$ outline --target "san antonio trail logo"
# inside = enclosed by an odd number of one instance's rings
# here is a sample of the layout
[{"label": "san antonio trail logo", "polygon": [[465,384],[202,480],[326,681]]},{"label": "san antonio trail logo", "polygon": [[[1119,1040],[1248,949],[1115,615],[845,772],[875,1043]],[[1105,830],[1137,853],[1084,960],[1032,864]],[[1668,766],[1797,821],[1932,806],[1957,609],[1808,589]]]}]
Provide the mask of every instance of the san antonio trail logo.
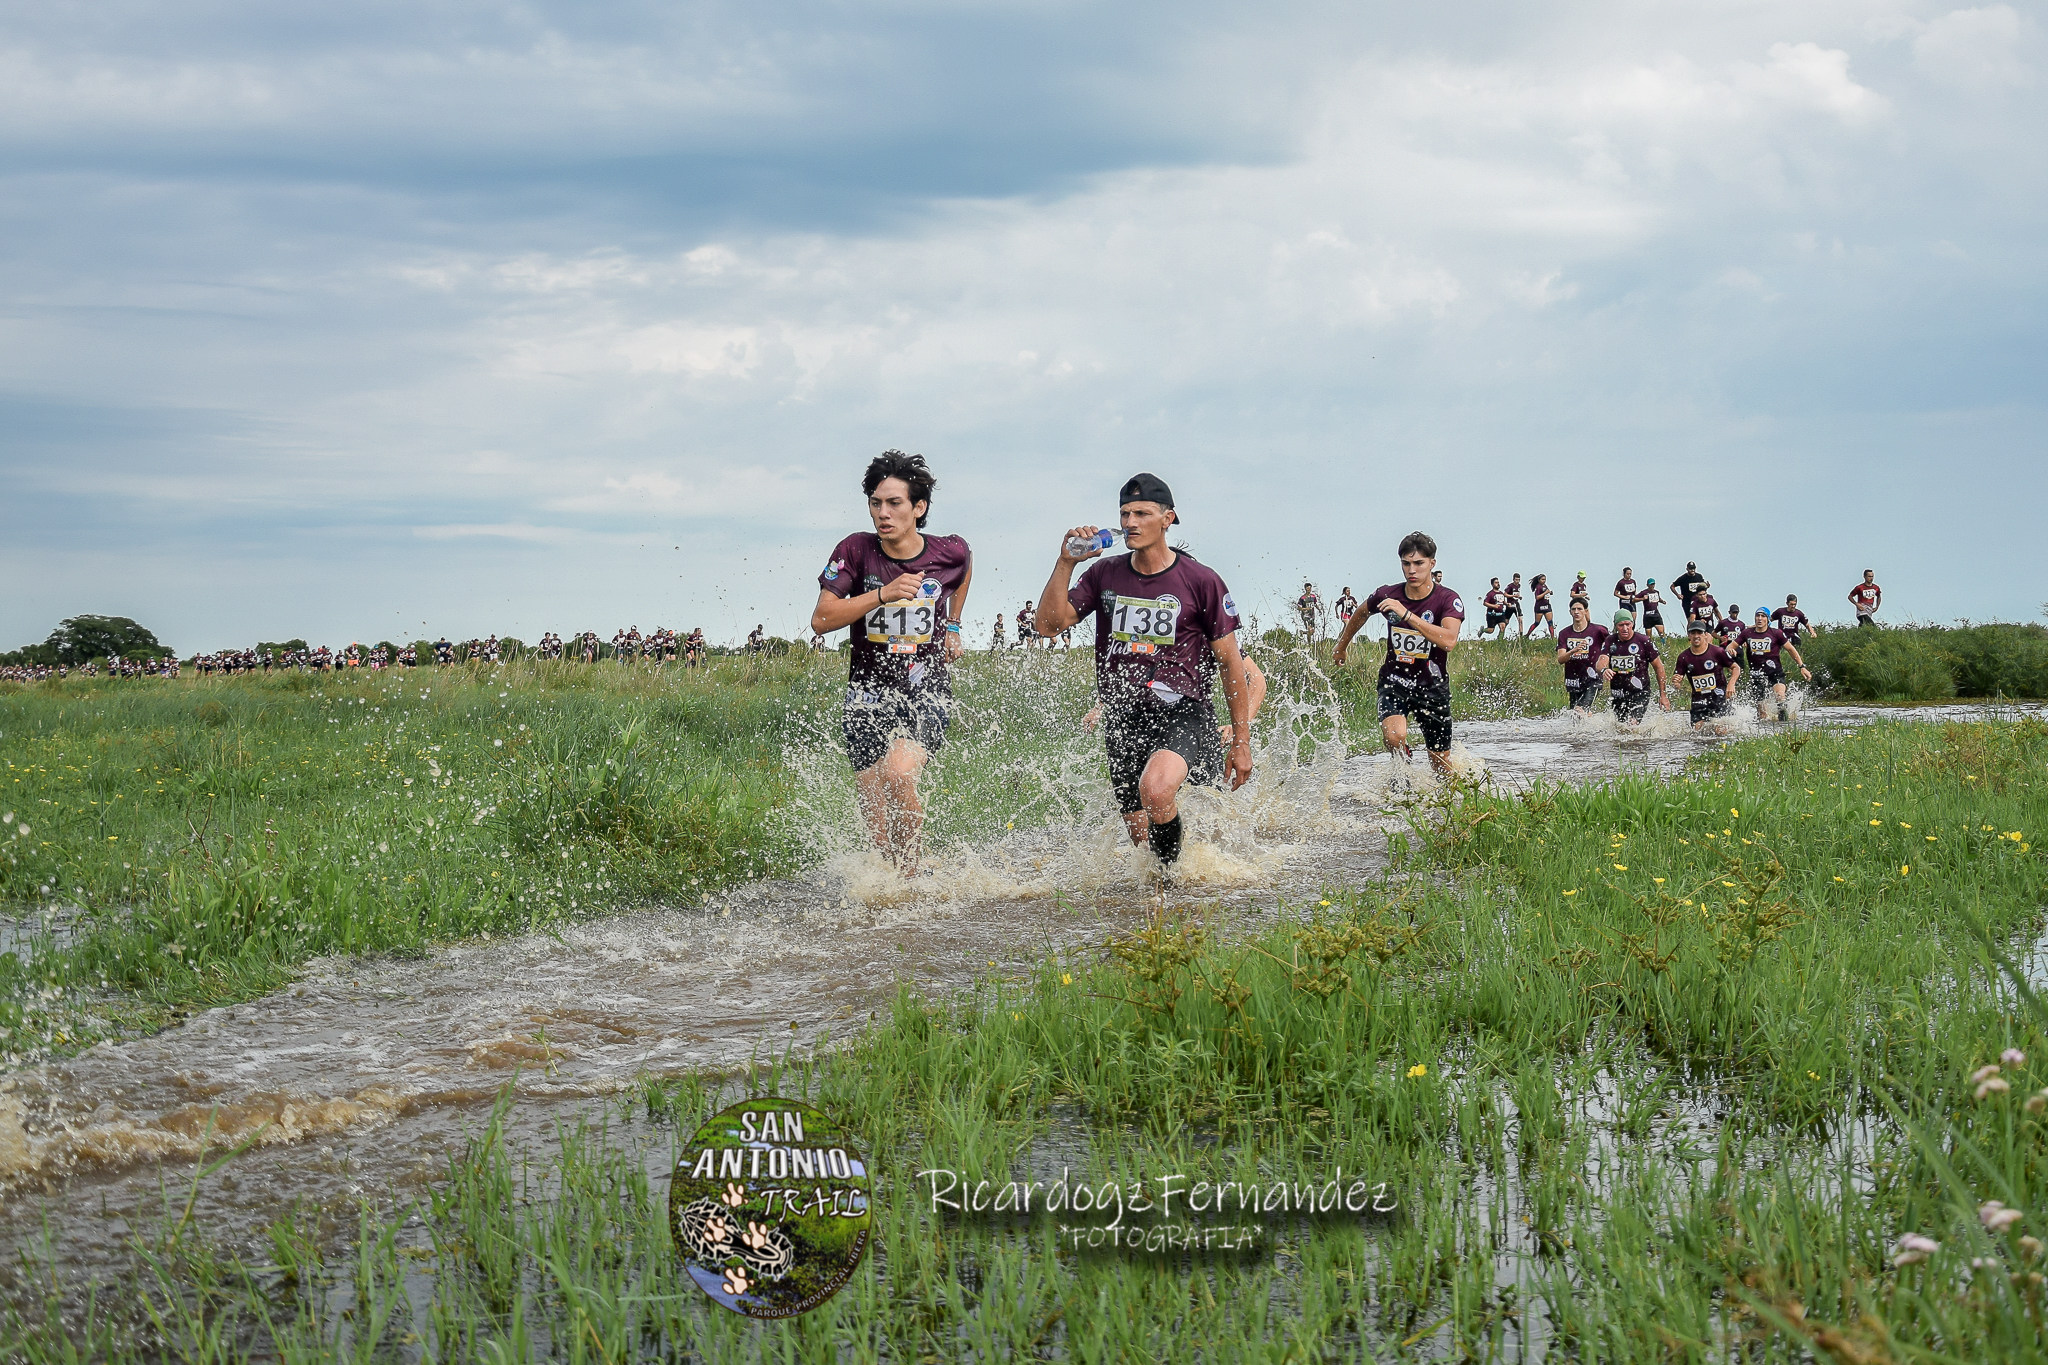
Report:
[{"label": "san antonio trail logo", "polygon": [[848,1130],[820,1110],[801,1102],[761,1097],[731,1106],[705,1123],[680,1153],[671,1185],[669,1225],[689,1276],[715,1301],[748,1317],[767,1319],[796,1316],[826,1301],[848,1281],[864,1255],[870,1234],[868,1171]]}]

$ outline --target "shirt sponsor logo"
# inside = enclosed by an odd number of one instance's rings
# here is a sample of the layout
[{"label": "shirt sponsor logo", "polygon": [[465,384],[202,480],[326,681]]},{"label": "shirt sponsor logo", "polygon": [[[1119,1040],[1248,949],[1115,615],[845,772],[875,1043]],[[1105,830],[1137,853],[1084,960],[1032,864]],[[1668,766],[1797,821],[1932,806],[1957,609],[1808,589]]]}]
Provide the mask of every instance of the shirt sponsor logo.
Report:
[{"label": "shirt sponsor logo", "polygon": [[836,581],[845,564],[844,560],[835,559],[829,562],[825,568],[822,575],[827,581]]},{"label": "shirt sponsor logo", "polygon": [[1222,604],[1223,612],[1234,619],[1238,618],[1239,614],[1231,594],[1226,592]]}]

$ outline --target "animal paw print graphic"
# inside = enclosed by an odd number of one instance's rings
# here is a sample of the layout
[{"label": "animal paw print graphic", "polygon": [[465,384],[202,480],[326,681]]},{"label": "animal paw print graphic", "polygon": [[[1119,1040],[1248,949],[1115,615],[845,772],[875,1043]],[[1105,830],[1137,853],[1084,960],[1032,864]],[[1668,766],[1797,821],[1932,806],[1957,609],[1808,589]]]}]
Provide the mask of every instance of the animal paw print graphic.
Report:
[{"label": "animal paw print graphic", "polygon": [[736,1297],[746,1293],[752,1284],[745,1267],[729,1267],[724,1270],[723,1289],[727,1294]]},{"label": "animal paw print graphic", "polygon": [[729,1182],[721,1199],[727,1206],[736,1209],[745,1201],[746,1195],[745,1186]]}]

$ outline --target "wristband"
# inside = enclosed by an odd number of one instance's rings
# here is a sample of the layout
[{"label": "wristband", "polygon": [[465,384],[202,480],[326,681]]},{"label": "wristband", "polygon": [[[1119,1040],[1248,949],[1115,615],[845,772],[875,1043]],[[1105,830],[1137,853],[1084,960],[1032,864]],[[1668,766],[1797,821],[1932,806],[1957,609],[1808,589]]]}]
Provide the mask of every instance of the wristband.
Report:
[{"label": "wristband", "polygon": [[948,621],[944,623],[944,628],[948,633],[959,634],[962,626],[956,621]]}]

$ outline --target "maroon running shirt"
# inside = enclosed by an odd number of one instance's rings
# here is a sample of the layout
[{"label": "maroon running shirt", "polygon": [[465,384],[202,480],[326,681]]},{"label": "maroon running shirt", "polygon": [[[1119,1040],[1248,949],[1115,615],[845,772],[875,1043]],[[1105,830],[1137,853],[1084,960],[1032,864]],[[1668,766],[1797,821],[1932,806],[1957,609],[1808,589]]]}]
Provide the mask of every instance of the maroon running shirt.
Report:
[{"label": "maroon running shirt", "polygon": [[1727,652],[1718,645],[1710,645],[1706,651],[1696,654],[1689,648],[1679,653],[1674,665],[1675,672],[1686,679],[1692,703],[1697,706],[1712,699],[1715,695],[1725,693],[1733,660]]},{"label": "maroon running shirt", "polygon": [[1789,637],[1781,630],[1772,627],[1759,631],[1751,627],[1743,630],[1738,638],[1737,655],[1746,668],[1752,671],[1762,668],[1774,669],[1780,666],[1780,654]]},{"label": "maroon running shirt", "polygon": [[1784,606],[1773,612],[1771,618],[1775,626],[1786,633],[1789,639],[1797,640],[1807,633],[1810,627],[1809,618],[1798,607]]},{"label": "maroon running shirt", "polygon": [[1636,581],[1631,577],[1625,577],[1617,581],[1614,591],[1615,596],[1625,604],[1633,603],[1637,590]]},{"label": "maroon running shirt", "polygon": [[1638,629],[1624,643],[1617,634],[1610,637],[1604,647],[1612,673],[1611,686],[1614,691],[1639,692],[1646,689],[1651,663],[1660,657],[1651,637]]},{"label": "maroon running shirt", "polygon": [[918,598],[873,605],[872,595],[866,616],[848,627],[853,641],[849,671],[849,687],[900,692],[947,683],[944,622],[951,614],[954,595],[968,576],[973,556],[962,537],[926,535],[920,554],[902,562],[887,556],[876,533],[862,532],[847,536],[836,546],[818,581],[822,589],[842,599],[873,593],[904,573],[919,573],[923,580]]},{"label": "maroon running shirt", "polygon": [[1212,643],[1233,635],[1238,625],[1237,609],[1221,576],[1183,551],[1161,572],[1147,576],[1134,570],[1128,554],[1106,557],[1089,566],[1069,592],[1069,601],[1080,619],[1096,613],[1096,664],[1099,694],[1105,705],[1129,705],[1147,691],[1168,704],[1182,696],[1208,700],[1214,671]]},{"label": "maroon running shirt", "polygon": [[1873,615],[1881,599],[1881,588],[1873,583],[1869,584],[1859,583],[1851,591],[1850,598],[1858,615]]},{"label": "maroon running shirt", "polygon": [[1605,649],[1611,632],[1604,626],[1590,623],[1584,630],[1569,627],[1559,631],[1557,637],[1558,646],[1565,654],[1564,673],[1567,690],[1578,690],[1598,679],[1593,663]]},{"label": "maroon running shirt", "polygon": [[1710,594],[1702,592],[1694,595],[1691,602],[1691,619],[1705,621],[1714,626],[1718,621],[1718,602]]},{"label": "maroon running shirt", "polygon": [[[1394,681],[1409,686],[1448,687],[1447,652],[1411,626],[1388,621],[1388,649],[1378,674],[1380,682]],[[1437,584],[1423,600],[1409,600],[1404,583],[1379,586],[1367,597],[1364,609],[1368,614],[1378,612],[1385,602],[1399,602],[1417,619],[1436,626],[1454,620],[1462,622],[1466,613],[1459,595],[1447,586]]]}]

